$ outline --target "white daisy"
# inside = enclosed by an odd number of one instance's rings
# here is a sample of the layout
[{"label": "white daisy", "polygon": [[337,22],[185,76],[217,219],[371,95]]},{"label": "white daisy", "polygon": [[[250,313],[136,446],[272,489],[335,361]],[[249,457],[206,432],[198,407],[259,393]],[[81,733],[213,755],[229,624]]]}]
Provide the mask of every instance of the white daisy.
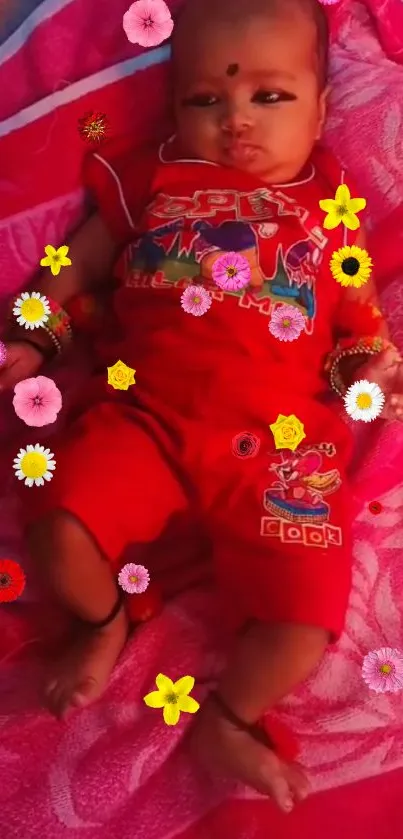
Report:
[{"label": "white daisy", "polygon": [[347,413],[354,420],[361,420],[365,422],[369,422],[377,418],[382,412],[385,401],[385,397],[382,391],[377,384],[364,380],[359,380],[352,385],[348,390],[344,398],[344,402]]},{"label": "white daisy", "polygon": [[18,454],[14,459],[13,467],[17,478],[24,481],[25,485],[29,487],[35,486],[43,486],[45,480],[50,481],[53,476],[52,472],[56,467],[56,461],[53,459],[54,455],[47,447],[46,449],[38,443],[34,445],[27,445],[26,449],[21,448]]},{"label": "white daisy", "polygon": [[16,317],[18,323],[28,329],[33,329],[42,326],[48,319],[51,312],[48,299],[38,292],[23,292],[19,298],[14,303],[13,313]]}]

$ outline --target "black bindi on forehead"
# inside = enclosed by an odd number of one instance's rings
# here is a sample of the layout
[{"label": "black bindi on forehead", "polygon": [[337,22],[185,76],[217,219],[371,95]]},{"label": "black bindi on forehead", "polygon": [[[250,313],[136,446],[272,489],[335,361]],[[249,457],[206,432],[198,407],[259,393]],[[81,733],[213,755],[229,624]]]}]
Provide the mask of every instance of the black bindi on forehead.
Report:
[{"label": "black bindi on forehead", "polygon": [[239,65],[235,63],[233,64],[229,64],[227,68],[226,73],[229,76],[234,76],[239,70]]}]

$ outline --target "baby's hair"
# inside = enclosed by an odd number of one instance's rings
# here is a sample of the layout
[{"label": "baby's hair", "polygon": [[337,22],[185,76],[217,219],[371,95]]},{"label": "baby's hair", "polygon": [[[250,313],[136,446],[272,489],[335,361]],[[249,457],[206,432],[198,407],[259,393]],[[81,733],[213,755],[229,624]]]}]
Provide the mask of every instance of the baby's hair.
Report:
[{"label": "baby's hair", "polygon": [[197,27],[206,21],[232,22],[236,24],[256,15],[272,17],[287,14],[287,9],[299,9],[314,21],[316,30],[318,69],[320,88],[325,89],[328,79],[329,37],[328,20],[324,9],[319,0],[220,0],[186,0],[185,4],[179,14],[172,38],[173,50],[175,55],[175,46],[182,34],[183,28],[190,27]]}]

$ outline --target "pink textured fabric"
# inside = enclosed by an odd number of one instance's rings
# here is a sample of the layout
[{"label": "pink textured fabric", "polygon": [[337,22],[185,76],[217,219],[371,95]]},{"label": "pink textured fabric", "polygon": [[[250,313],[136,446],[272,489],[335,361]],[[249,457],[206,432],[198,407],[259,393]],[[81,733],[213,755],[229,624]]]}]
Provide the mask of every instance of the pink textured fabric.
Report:
[{"label": "pink textured fabric", "polygon": [[[192,717],[186,715],[173,730],[163,725],[161,711],[146,708],[141,698],[153,688],[156,674],[162,671],[174,679],[188,673],[196,677],[195,695],[201,702],[218,675],[224,652],[214,594],[207,589],[181,594],[157,619],[140,630],[127,647],[104,697],[94,706],[75,715],[67,725],[60,725],[38,708],[42,666],[33,646],[27,647],[24,661],[0,660],[0,797],[3,832],[10,839],[54,839],[69,833],[70,839],[145,839],[252,839],[309,837],[387,839],[401,830],[401,786],[403,781],[401,696],[371,693],[361,678],[361,663],[367,651],[383,646],[403,648],[402,564],[403,534],[403,429],[398,425],[375,424],[357,434],[356,458],[352,470],[352,501],[356,510],[353,588],[345,633],[306,685],[280,705],[278,715],[296,732],[315,792],[322,791],[286,818],[277,814],[267,800],[227,783],[210,785],[188,758],[184,736]],[[332,60],[333,89],[327,139],[354,175],[367,202],[371,233],[371,249],[393,335],[403,349],[403,173],[401,162],[403,71],[397,60],[403,46],[380,34],[391,10],[399,9],[398,0],[379,1],[370,14],[367,6],[343,1],[337,9]],[[136,130],[140,142],[161,119],[165,74],[161,67],[136,73],[133,81],[137,108],[131,105],[128,80],[109,85],[95,103],[91,95],[0,139],[3,220],[0,224],[1,294],[20,288],[37,267],[45,242],[60,243],[83,212],[79,180],[80,158],[84,152],[75,127],[76,118],[93,106],[112,113],[120,132]],[[29,59],[42,69],[37,99],[55,90],[52,67],[63,60],[63,78],[80,78],[76,63],[87,62],[82,77],[104,66],[97,33],[102,30],[101,44],[113,42],[117,60],[127,58],[127,45],[90,4],[83,4],[86,28],[91,25],[92,43],[80,43],[77,28],[62,52],[33,49]],[[0,554],[24,562],[28,574],[27,599],[37,596],[18,528],[18,510],[12,491],[11,465],[1,457]],[[37,633],[29,607],[23,603],[21,609],[0,607],[0,657]],[[15,427],[9,397],[1,399],[0,434]],[[62,370],[57,381],[65,398],[72,383],[72,373]],[[21,108],[35,100],[33,91],[21,87]],[[382,513],[373,517],[366,506],[375,499],[382,503]],[[70,149],[60,167],[62,148]]]}]

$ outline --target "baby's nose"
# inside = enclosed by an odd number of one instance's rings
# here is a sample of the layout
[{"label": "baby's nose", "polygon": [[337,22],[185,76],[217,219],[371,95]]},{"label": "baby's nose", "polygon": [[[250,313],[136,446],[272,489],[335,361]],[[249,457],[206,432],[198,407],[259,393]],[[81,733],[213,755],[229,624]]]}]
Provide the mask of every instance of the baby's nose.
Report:
[{"label": "baby's nose", "polygon": [[252,125],[251,115],[244,109],[233,107],[226,109],[221,121],[221,127],[222,131],[233,136],[237,136],[241,135],[249,129]]}]

